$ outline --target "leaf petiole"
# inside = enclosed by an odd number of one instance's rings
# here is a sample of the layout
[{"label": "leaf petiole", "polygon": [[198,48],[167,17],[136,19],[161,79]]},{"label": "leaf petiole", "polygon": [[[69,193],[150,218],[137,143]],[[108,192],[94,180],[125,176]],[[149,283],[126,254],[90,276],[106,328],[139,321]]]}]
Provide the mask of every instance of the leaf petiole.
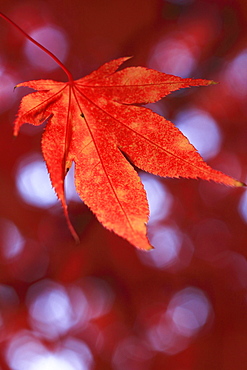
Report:
[{"label": "leaf petiole", "polygon": [[30,41],[37,46],[52,58],[60,67],[66,74],[70,83],[73,83],[73,77],[71,73],[57,57],[50,51],[35,40],[30,36],[20,27],[14,22],[9,18],[7,16],[0,12],[0,17],[1,17],[13,26],[19,31]]}]

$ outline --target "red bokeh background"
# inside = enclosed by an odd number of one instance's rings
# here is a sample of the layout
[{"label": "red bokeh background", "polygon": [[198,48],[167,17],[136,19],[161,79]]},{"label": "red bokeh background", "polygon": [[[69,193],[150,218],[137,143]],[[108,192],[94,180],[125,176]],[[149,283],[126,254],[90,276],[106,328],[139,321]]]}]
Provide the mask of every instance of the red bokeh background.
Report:
[{"label": "red bokeh background", "polygon": [[[62,70],[51,65],[10,25],[0,18],[0,107],[1,139],[0,174],[1,181],[0,204],[0,369],[30,370],[37,369],[55,370],[122,369],[140,370],[159,369],[225,369],[247,369],[247,200],[244,189],[234,189],[206,182],[182,179],[162,179],[141,173],[152,209],[148,235],[156,249],[148,253],[139,251],[125,241],[103,228],[83,203],[73,196],[69,201],[69,213],[81,239],[80,245],[75,245],[67,228],[60,204],[55,199],[45,204],[49,197],[46,193],[44,171],[38,176],[34,169],[40,168],[40,141],[43,128],[23,127],[17,139],[13,139],[13,123],[20,99],[28,90],[12,90],[17,83],[34,79],[54,79],[64,81],[66,76]],[[125,65],[142,65],[186,77],[213,79],[220,84],[205,88],[196,88],[175,93],[151,107],[186,131],[211,166],[242,181],[246,181],[247,135],[246,125],[247,117],[247,2],[240,0],[114,0],[98,0],[4,1],[0,0],[0,11],[11,18],[30,34],[41,38],[64,62],[75,78],[80,78],[111,59],[134,55]],[[34,200],[39,191],[43,192],[39,201]]]}]

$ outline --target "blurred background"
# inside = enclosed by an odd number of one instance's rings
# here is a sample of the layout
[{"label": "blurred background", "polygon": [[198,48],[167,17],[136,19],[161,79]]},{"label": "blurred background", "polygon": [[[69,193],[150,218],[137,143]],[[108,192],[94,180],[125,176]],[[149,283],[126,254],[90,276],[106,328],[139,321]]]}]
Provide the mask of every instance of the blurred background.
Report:
[{"label": "blurred background", "polygon": [[[13,124],[21,97],[31,90],[23,88],[12,90],[17,83],[34,79],[66,80],[64,73],[51,59],[29,42],[4,20],[0,18],[0,184],[0,370],[81,370],[102,369],[129,370],[170,369],[181,370],[236,369],[247,369],[247,196],[244,189],[235,189],[208,182],[182,179],[162,179],[146,173],[139,173],[147,191],[151,212],[148,233],[155,250],[148,252],[139,251],[125,241],[102,227],[76,194],[73,185],[73,171],[68,172],[67,191],[70,217],[81,239],[81,244],[75,245],[67,227],[61,206],[54,195],[41,154],[40,141],[44,127],[23,126],[18,137],[13,139]],[[13,20],[34,38],[48,48],[62,60],[77,80],[106,62],[118,57],[134,55],[125,65],[141,65],[184,77],[212,79],[221,83],[208,87],[184,89],[151,106],[157,112],[176,124],[197,148],[205,160],[214,168],[242,181],[247,181],[247,129],[247,2],[239,0],[92,0],[6,1],[0,0],[0,10]]]}]

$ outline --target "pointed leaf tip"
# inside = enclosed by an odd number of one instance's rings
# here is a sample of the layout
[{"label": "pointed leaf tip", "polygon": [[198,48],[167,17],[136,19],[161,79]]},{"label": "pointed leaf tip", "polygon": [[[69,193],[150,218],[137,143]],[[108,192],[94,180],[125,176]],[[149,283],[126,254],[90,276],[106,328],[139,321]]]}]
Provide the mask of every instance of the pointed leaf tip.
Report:
[{"label": "pointed leaf tip", "polygon": [[219,84],[219,82],[211,80],[209,80],[209,85],[215,85]]},{"label": "pointed leaf tip", "polygon": [[237,187],[246,187],[247,185],[243,182],[238,181],[236,180],[234,185]]},{"label": "pointed leaf tip", "polygon": [[77,234],[69,219],[69,218],[66,217],[67,221],[68,227],[74,239],[76,244],[79,244],[80,242],[79,236]]}]

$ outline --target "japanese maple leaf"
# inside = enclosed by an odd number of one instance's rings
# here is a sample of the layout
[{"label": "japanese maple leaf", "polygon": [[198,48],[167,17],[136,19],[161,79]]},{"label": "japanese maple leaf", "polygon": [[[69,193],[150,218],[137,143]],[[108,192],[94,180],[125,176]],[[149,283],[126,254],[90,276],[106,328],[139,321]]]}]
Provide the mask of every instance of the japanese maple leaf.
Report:
[{"label": "japanese maple leaf", "polygon": [[64,83],[50,80],[39,80],[20,83],[16,86],[27,86],[38,91],[25,96],[22,100],[16,121],[14,134],[17,135],[21,125],[26,122],[37,126],[48,120],[42,139],[42,150],[50,175],[51,181],[68,219],[64,188],[64,180],[71,163],[75,161],[75,184],[78,194],[94,213],[103,225],[126,239],[140,249],[150,249],[151,247],[146,236],[146,224],[148,220],[148,204],[142,183],[131,163],[143,170],[160,176],[198,178],[219,182],[230,185],[242,185],[239,182],[209,167],[188,140],[173,124],[149,109],[132,104],[153,103],[173,91],[190,86],[209,85],[212,81],[184,79],[142,67],[131,67],[116,72],[117,68],[128,58],[121,58],[105,64],[96,71],[81,79]]},{"label": "japanese maple leaf", "polygon": [[172,177],[200,178],[239,187],[243,184],[220,172],[209,167],[184,135],[169,121],[140,104],[153,103],[175,90],[192,86],[209,85],[214,82],[200,79],[184,79],[142,67],[130,67],[117,71],[118,67],[129,58],[121,58],[105,64],[88,76],[75,81],[64,65],[50,52],[22,31],[28,38],[51,56],[67,74],[69,82],[58,82],[51,80],[39,80],[20,83],[16,87],[27,86],[37,91],[22,98],[13,134],[17,135],[22,124],[29,123],[37,126],[48,121],[42,139],[42,151],[49,172],[52,185],[62,204],[70,230],[77,240],[77,236],[69,220],[64,188],[64,179],[72,163],[75,162],[75,184],[78,194],[93,212],[104,226],[127,240],[138,248],[146,250],[152,248],[146,236],[146,225],[148,221],[149,210],[145,191],[139,177],[132,164],[141,169],[159,176]]}]

